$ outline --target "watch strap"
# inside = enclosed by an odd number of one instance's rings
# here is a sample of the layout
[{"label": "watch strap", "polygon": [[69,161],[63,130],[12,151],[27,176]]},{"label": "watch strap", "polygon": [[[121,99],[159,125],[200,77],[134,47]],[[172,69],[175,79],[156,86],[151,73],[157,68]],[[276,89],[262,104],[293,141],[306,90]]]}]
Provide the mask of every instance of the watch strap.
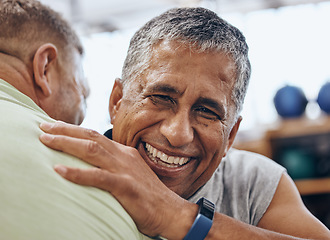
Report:
[{"label": "watch strap", "polygon": [[183,240],[202,240],[205,238],[209,231],[211,227],[213,222],[214,210],[214,204],[208,200],[204,198],[200,198],[197,203],[199,206],[199,210],[194,222],[192,226],[187,234],[184,238]]}]

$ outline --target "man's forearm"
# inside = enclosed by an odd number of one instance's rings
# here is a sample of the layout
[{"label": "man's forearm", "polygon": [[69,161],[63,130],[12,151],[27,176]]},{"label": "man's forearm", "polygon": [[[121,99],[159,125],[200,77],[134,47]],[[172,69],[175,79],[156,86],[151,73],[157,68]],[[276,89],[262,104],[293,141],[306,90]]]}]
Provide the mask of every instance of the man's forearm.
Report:
[{"label": "man's forearm", "polygon": [[254,226],[244,223],[222,214],[216,213],[214,216],[214,221],[209,233],[206,238],[208,240],[231,240],[235,239],[246,240],[260,239],[267,240],[267,239],[272,240],[296,240],[304,238],[299,238],[267,230]]}]

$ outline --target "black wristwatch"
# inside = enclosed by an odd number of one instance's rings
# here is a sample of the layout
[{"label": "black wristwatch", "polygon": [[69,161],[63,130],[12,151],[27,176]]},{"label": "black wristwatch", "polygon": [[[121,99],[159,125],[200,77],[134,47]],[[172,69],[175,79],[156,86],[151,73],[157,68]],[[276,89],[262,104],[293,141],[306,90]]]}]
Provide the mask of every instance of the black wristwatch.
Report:
[{"label": "black wristwatch", "polygon": [[208,200],[204,198],[200,198],[197,203],[199,206],[199,210],[196,218],[192,226],[187,234],[184,238],[183,240],[202,240],[205,238],[209,231],[211,227],[213,222],[214,211],[214,204]]}]

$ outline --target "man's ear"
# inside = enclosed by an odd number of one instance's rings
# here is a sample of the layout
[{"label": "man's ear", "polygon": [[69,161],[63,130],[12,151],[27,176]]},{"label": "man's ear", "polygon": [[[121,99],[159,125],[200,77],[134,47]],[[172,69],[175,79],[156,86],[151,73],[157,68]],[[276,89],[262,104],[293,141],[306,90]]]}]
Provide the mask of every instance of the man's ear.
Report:
[{"label": "man's ear", "polygon": [[118,78],[117,78],[114,83],[114,85],[110,96],[109,103],[109,111],[111,122],[112,125],[114,121],[117,113],[120,107],[122,98],[123,96],[123,84],[122,84],[120,79]]},{"label": "man's ear", "polygon": [[236,122],[232,128],[230,134],[229,133],[228,143],[223,157],[225,157],[227,153],[233,144],[239,128],[240,124],[242,120],[242,118],[243,117],[239,116]]},{"label": "man's ear", "polygon": [[46,43],[39,47],[36,52],[33,59],[33,67],[35,84],[38,86],[41,91],[42,94],[46,97],[50,96],[52,92],[51,88],[50,83],[49,75],[48,74],[50,67],[55,65],[54,62],[58,55],[58,52],[56,46],[52,44],[48,43]]}]

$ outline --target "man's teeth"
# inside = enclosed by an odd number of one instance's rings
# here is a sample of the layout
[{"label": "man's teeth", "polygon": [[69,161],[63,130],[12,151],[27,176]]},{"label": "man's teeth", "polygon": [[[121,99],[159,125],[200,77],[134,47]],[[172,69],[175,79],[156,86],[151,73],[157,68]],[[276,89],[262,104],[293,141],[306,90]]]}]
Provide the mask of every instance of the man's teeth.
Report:
[{"label": "man's teeth", "polygon": [[152,158],[153,161],[157,161],[156,157],[160,160],[165,163],[170,164],[182,165],[188,162],[189,158],[185,157],[179,157],[169,156],[166,154],[158,150],[150,145],[151,144],[146,143],[146,147],[149,157],[153,157]]}]

